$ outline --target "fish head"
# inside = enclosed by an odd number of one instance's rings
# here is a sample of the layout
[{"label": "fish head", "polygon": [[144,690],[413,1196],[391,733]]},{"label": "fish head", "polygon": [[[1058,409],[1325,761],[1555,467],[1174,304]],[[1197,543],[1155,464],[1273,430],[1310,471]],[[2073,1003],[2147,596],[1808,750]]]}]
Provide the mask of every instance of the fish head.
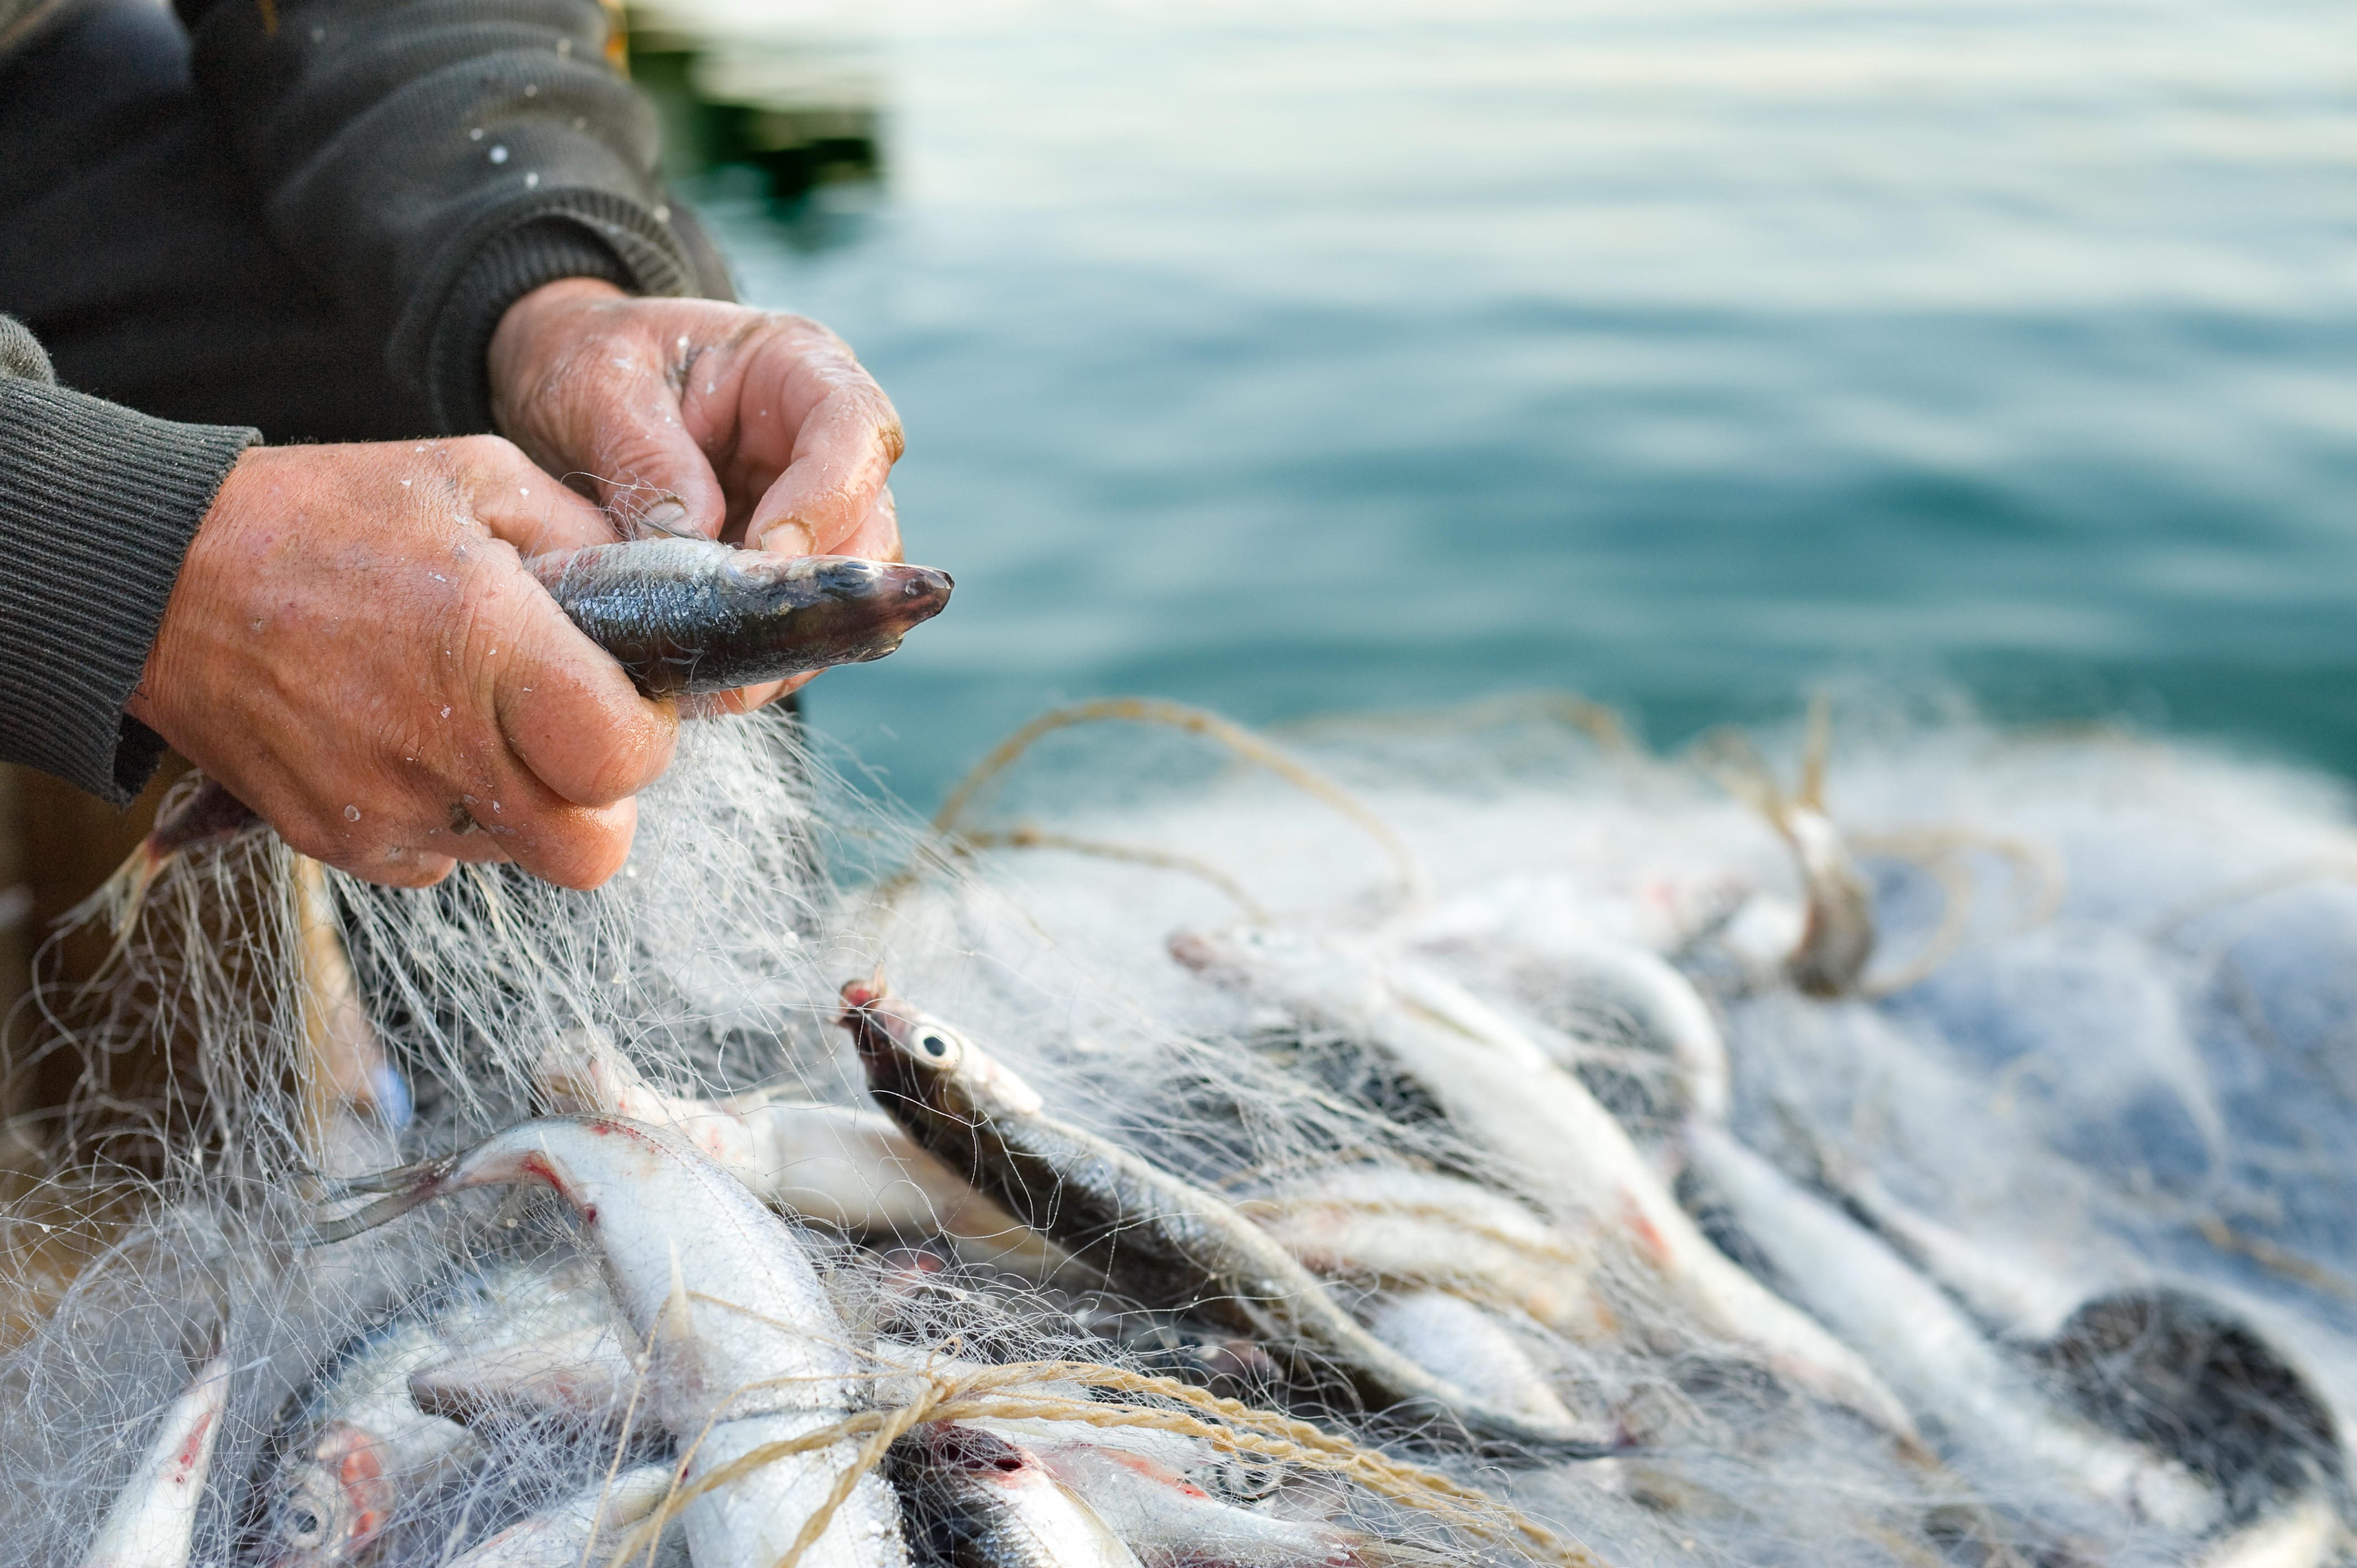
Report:
[{"label": "fish head", "polygon": [[911,1435],[929,1466],[963,1473],[984,1478],[1015,1476],[1028,1469],[1038,1470],[1038,1460],[1025,1449],[1000,1435],[978,1428],[950,1422],[921,1423]]},{"label": "fish head", "polygon": [[283,1467],[269,1504],[265,1560],[272,1568],[351,1568],[369,1561],[391,1518],[394,1489],[383,1473],[378,1444],[369,1433],[346,1422],[329,1422],[306,1451]]},{"label": "fish head", "polygon": [[891,645],[868,657],[882,657],[910,629],[942,612],[953,591],[953,579],[946,573],[930,567],[834,556],[818,575],[827,596],[860,607],[877,623],[879,643],[888,635]]},{"label": "fish head", "polygon": [[880,978],[847,983],[841,991],[845,1008],[839,1021],[852,1035],[874,1094],[910,1101],[935,1113],[974,1122],[997,1115],[1023,1116],[1037,1113],[1045,1102],[1021,1078],[947,1023],[886,992]]},{"label": "fish head", "polygon": [[797,611],[798,634],[826,651],[829,663],[872,661],[892,652],[909,630],[942,611],[954,585],[950,575],[933,568],[848,556],[814,556],[780,559],[760,552],[739,552],[748,559],[734,564],[747,583],[758,583],[779,611]]}]

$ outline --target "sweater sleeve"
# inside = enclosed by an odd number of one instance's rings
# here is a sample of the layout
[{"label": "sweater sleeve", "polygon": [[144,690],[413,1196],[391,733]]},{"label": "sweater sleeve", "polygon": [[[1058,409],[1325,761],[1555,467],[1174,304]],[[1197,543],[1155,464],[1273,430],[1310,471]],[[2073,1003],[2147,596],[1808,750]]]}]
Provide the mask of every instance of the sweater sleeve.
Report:
[{"label": "sweater sleeve", "polygon": [[485,350],[505,307],[532,288],[565,276],[601,277],[640,295],[674,295],[701,292],[696,246],[673,217],[657,176],[654,113],[607,61],[608,18],[597,0],[178,0],[192,36],[195,78],[256,195],[274,242],[335,297],[358,328],[382,345],[394,377],[421,392],[444,432],[491,429]]},{"label": "sweater sleeve", "polygon": [[47,358],[30,334],[11,317],[0,317],[0,658],[16,675],[0,685],[0,758],[41,769],[118,805],[127,804],[152,774],[165,748],[162,739],[123,711],[138,682],[187,550],[231,466],[259,436],[251,429],[175,424],[55,386]]}]

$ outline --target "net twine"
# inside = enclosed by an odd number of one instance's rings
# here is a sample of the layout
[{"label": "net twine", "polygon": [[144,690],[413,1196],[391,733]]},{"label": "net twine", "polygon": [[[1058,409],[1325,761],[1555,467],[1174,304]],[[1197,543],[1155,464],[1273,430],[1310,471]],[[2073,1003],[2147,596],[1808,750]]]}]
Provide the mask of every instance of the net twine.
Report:
[{"label": "net twine", "polygon": [[[774,1567],[796,1568],[805,1552],[820,1539],[863,1477],[880,1463],[892,1444],[924,1422],[1046,1419],[1107,1428],[1142,1428],[1193,1437],[1224,1453],[1297,1465],[1343,1478],[1384,1499],[1428,1514],[1469,1535],[1514,1548],[1528,1561],[1579,1568],[1614,1568],[1578,1542],[1566,1541],[1516,1509],[1432,1470],[1398,1460],[1301,1420],[1216,1395],[1172,1379],[1081,1361],[1016,1362],[955,1377],[931,1372],[883,1375],[920,1382],[914,1398],[905,1404],[860,1411],[814,1432],[761,1445],[684,1486],[679,1485],[619,1542],[608,1560],[620,1564],[643,1549],[649,1564],[664,1527],[689,1501],[784,1458],[861,1439],[859,1449]],[[1011,1391],[1017,1386],[1054,1381],[1080,1382],[1112,1391],[1171,1400],[1202,1413],[1135,1403],[1110,1404]]]}]

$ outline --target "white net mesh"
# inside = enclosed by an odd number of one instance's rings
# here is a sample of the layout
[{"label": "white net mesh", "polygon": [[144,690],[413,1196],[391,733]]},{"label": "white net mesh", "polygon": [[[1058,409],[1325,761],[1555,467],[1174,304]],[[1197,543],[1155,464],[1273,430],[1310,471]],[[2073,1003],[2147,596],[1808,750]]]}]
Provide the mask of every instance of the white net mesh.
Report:
[{"label": "white net mesh", "polygon": [[[1017,1445],[1151,1564],[1598,1556],[1616,1563],[2323,1562],[2339,1549],[2339,1424],[2355,1385],[2350,1072],[2357,858],[2339,788],[2309,776],[2100,734],[2019,738],[1956,717],[1845,716],[1823,802],[1869,887],[1878,943],[1854,995],[1801,996],[1784,966],[1810,919],[1791,841],[1700,768],[1645,757],[1587,708],[1538,702],[1254,736],[1150,704],[1097,710],[1005,757],[940,833],[856,791],[780,720],[692,725],[615,883],[583,895],[478,868],[425,894],[367,888],[253,835],[168,863],[99,983],[45,992],[12,1023],[12,1067],[64,1051],[90,1063],[76,1100],[16,1130],[24,1167],[8,1197],[0,1497],[13,1561],[79,1563],[199,1364],[219,1348],[232,1383],[195,1522],[194,1562],[373,1562],[680,1560],[680,1436],[646,1414],[649,1336],[608,1294],[596,1227],[536,1187],[463,1193],[346,1241],[305,1244],[315,1222],[357,1206],[337,1180],[462,1149],[533,1115],[592,1106],[683,1126],[790,1211],[858,1370],[827,1453],[874,1449],[920,1559],[950,1552],[922,1444],[887,1428],[951,1419]],[[1484,1398],[1625,1443],[1617,1458],[1565,1462],[1361,1411],[1340,1366],[1114,1290],[914,1155],[866,1094],[836,993],[880,970],[891,987],[1021,1074],[1050,1110],[1219,1196],[1291,1249],[1382,1341]],[[1535,1147],[1480,1100],[1592,1094],[1627,1131],[1627,1152]],[[361,1500],[378,1509],[359,1549],[314,1552],[302,1527]],[[1726,1251],[1700,1258],[1644,1194],[1675,1195]],[[322,1444],[338,1422],[372,1434],[366,1487]],[[1441,1037],[1473,1040],[1481,1073],[1442,1073]],[[1727,1279],[1729,1253],[1813,1317]]]}]

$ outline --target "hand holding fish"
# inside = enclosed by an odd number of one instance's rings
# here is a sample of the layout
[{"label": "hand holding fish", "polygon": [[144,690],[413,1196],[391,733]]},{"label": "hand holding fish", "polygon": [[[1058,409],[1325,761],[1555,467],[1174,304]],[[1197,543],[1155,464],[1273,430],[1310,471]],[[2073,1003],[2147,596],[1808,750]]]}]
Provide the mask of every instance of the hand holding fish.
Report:
[{"label": "hand holding fish", "polygon": [[[592,479],[599,500],[648,531],[716,538],[785,555],[843,554],[890,562],[901,559],[896,516],[886,481],[904,442],[890,402],[838,337],[808,319],[715,301],[634,298],[598,280],[568,279],[544,285],[509,307],[489,349],[493,406],[500,428],[553,474]],[[811,678],[805,675],[730,693],[726,706],[755,707]]]},{"label": "hand holding fish", "polygon": [[193,541],[129,710],[272,823],[296,850],[371,881],[417,886],[439,881],[457,861],[512,860],[544,878],[576,887],[602,884],[627,856],[636,819],[631,797],[669,765],[676,710],[640,696],[623,668],[579,630],[522,564],[519,553],[609,542],[612,529],[594,506],[553,482],[505,440],[485,436],[436,442],[253,448],[234,466]]}]

